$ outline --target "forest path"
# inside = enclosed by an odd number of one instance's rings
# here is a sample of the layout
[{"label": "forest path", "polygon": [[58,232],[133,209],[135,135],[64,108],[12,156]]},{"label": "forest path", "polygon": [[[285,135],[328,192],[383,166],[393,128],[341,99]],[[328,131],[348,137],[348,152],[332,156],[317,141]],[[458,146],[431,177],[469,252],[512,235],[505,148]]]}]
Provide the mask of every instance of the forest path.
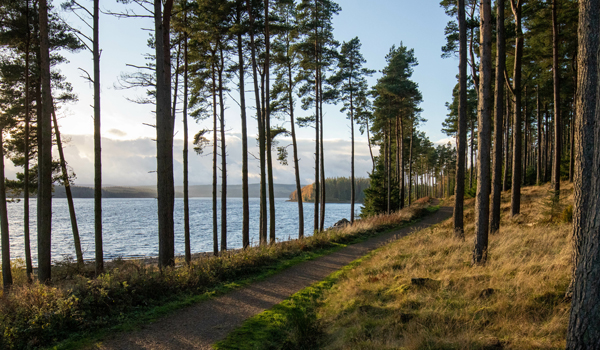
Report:
[{"label": "forest path", "polygon": [[108,350],[157,350],[174,349],[178,350],[199,349],[211,349],[214,343],[225,338],[227,334],[237,328],[247,319],[281,302],[293,294],[314,283],[323,280],[330,274],[379,247],[387,243],[436,224],[452,216],[452,207],[441,207],[437,212],[428,215],[413,225],[369,239],[360,243],[348,246],[328,255],[296,265],[268,278],[227,294],[178,311],[138,330],[128,333],[118,333],[93,347],[97,349]]}]

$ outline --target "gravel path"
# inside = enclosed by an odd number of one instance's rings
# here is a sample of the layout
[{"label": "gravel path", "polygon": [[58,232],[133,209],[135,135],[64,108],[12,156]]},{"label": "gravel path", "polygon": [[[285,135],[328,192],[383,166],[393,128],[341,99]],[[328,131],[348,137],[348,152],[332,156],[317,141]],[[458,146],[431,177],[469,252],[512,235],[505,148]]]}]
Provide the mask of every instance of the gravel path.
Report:
[{"label": "gravel path", "polygon": [[278,274],[244,288],[181,310],[154,323],[143,326],[142,329],[129,333],[118,333],[93,348],[108,350],[153,350],[174,349],[178,350],[197,349],[211,349],[212,344],[226,337],[228,333],[238,327],[247,319],[279,303],[291,295],[316,282],[322,280],[330,274],[391,240],[397,239],[440,222],[452,216],[452,207],[443,207],[435,213],[428,215],[419,222],[409,227],[375,237],[363,242],[349,246],[329,255],[296,265]]}]

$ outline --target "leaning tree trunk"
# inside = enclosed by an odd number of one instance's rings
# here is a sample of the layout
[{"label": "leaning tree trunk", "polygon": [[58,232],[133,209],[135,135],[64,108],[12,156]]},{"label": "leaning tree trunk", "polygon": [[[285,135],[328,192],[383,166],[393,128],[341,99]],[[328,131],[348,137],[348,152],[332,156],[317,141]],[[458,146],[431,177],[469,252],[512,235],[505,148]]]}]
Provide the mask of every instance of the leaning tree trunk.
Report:
[{"label": "leaning tree trunk", "polygon": [[80,240],[80,238],[73,199],[70,184],[69,177],[63,150],[61,137],[55,111],[52,111],[56,142],[59,155],[60,166],[67,199],[70,218],[73,236],[77,263],[79,267],[82,267],[84,263]]},{"label": "leaning tree trunk", "polygon": [[13,282],[12,276],[10,254],[10,247],[9,230],[8,215],[6,201],[5,176],[3,136],[4,130],[0,127],[0,169],[1,173],[0,188],[0,230],[2,249],[2,267],[3,289],[8,290]]},{"label": "leaning tree trunk", "polygon": [[480,83],[478,109],[478,139],[479,149],[477,153],[477,176],[478,182],[475,209],[475,247],[473,253],[473,264],[485,264],[487,258],[489,219],[490,171],[491,120],[493,99],[492,94],[492,49],[491,0],[482,0],[480,10],[481,25],[480,26],[481,37],[480,42]]},{"label": "leaning tree trunk", "polygon": [[459,41],[460,45],[459,51],[460,55],[459,68],[459,96],[458,119],[457,152],[456,173],[455,196],[453,218],[454,236],[460,239],[464,239],[464,209],[465,161],[466,163],[465,155],[467,124],[467,39],[465,15],[465,4],[464,0],[458,0]]},{"label": "leaning tree trunk", "polygon": [[38,188],[37,211],[38,247],[38,278],[41,283],[48,283],[51,279],[51,228],[52,206],[52,132],[51,128],[52,110],[52,101],[50,73],[49,37],[48,22],[48,11],[47,0],[39,0],[40,53],[40,70],[41,92],[42,98],[41,102],[42,112],[38,122]]},{"label": "leaning tree trunk", "polygon": [[579,30],[578,63],[577,110],[575,142],[576,148],[574,183],[574,213],[573,232],[574,254],[573,293],[567,337],[567,350],[596,349],[600,343],[600,270],[600,210],[600,156],[600,105],[600,93],[598,85],[600,78],[598,70],[600,43],[599,33],[600,21],[600,0],[579,0]]},{"label": "leaning tree trunk", "polygon": [[558,58],[559,52],[559,47],[557,15],[557,0],[553,0],[552,3],[553,47],[553,75],[554,97],[554,153],[553,176],[552,175],[553,182],[552,186],[555,200],[558,200],[560,196],[560,167],[562,150],[561,152],[561,124],[560,101],[560,75]]},{"label": "leaning tree trunk", "polygon": [[513,140],[513,162],[512,173],[511,204],[511,215],[514,216],[520,213],[521,186],[522,140],[521,96],[521,67],[523,51],[523,36],[521,20],[521,16],[522,0],[517,0],[517,2],[512,8],[515,18],[516,35],[514,68],[513,79],[513,93],[515,98],[514,111]]},{"label": "leaning tree trunk", "polygon": [[493,163],[494,167],[493,172],[493,180],[492,205],[490,219],[490,234],[497,233],[500,227],[500,218],[502,183],[503,140],[504,92],[504,82],[505,58],[504,17],[504,0],[496,0],[497,7],[496,42],[497,49],[496,64],[495,102],[494,119],[494,128]]}]

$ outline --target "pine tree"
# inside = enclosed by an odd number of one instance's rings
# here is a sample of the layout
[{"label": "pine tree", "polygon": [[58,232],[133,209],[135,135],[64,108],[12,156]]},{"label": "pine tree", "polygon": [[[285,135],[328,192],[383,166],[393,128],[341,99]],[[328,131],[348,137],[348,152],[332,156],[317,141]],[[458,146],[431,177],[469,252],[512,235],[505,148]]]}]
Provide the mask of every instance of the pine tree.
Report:
[{"label": "pine tree", "polygon": [[362,67],[366,61],[360,52],[361,45],[360,40],[356,37],[348,42],[344,42],[341,47],[337,71],[329,80],[338,90],[339,98],[343,103],[342,112],[346,112],[351,126],[351,194],[351,223],[354,223],[355,182],[354,139],[354,126],[356,117],[355,113],[356,97],[362,92],[366,92],[367,88],[366,77],[372,75],[374,71]]}]

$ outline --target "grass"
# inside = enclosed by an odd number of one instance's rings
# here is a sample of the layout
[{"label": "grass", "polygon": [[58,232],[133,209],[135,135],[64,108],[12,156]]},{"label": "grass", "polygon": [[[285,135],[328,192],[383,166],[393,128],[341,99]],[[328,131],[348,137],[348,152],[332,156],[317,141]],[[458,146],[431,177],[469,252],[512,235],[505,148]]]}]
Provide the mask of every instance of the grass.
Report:
[{"label": "grass", "polygon": [[[551,194],[549,186],[523,188],[521,214],[513,218],[508,217],[510,212],[509,193],[503,195],[501,232],[490,237],[488,263],[484,266],[472,266],[471,258],[474,235],[473,200],[466,202],[466,241],[458,241],[453,238],[451,220],[389,244],[324,281],[300,292],[286,302],[256,317],[242,327],[249,327],[260,320],[254,328],[267,330],[277,342],[269,343],[269,349],[536,349],[564,349],[570,303],[563,299],[570,280],[571,248],[571,228],[568,203],[572,202],[572,186],[566,185],[561,193],[562,202],[548,204]],[[243,349],[261,348],[250,346],[263,337],[259,333],[235,332],[224,342],[217,344],[217,349],[232,349],[231,344],[248,344]],[[301,337],[302,333],[311,335],[305,342]]]},{"label": "grass", "polygon": [[53,267],[53,285],[45,285],[34,282],[29,284],[21,266],[14,266],[15,286],[0,298],[0,349],[28,349],[46,347],[57,349],[73,349],[92,344],[110,332],[130,330],[180,308],[224,293],[278,272],[295,264],[321,256],[403,224],[407,224],[425,213],[428,204],[424,201],[421,205],[389,216],[382,216],[358,221],[353,225],[319,234],[300,240],[294,240],[265,247],[258,247],[227,253],[219,257],[197,257],[189,267],[178,260],[175,267],[159,270],[155,264],[146,261],[124,260],[114,260],[105,273],[95,278],[90,272],[91,265],[79,270],[75,264],[68,262]]}]

